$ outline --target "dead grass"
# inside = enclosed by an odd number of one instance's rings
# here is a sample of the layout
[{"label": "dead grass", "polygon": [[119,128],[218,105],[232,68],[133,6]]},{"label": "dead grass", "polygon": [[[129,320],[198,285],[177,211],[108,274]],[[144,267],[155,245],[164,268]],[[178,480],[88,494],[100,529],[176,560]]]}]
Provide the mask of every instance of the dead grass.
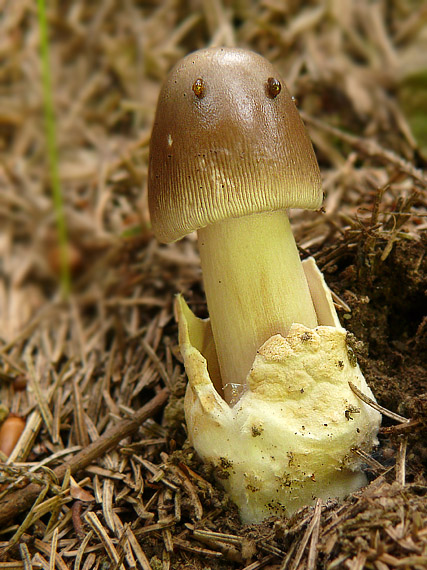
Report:
[{"label": "dead grass", "polygon": [[[50,2],[51,64],[57,120],[61,178],[68,229],[73,288],[69,301],[62,301],[58,287],[59,259],[48,173],[43,122],[38,32],[35,3],[25,0],[3,1],[0,5],[0,400],[4,410],[26,418],[26,427],[12,455],[0,463],[0,570],[26,568],[91,570],[101,568],[181,569],[336,568],[362,569],[423,568],[427,566],[426,482],[419,463],[425,450],[417,435],[425,424],[421,393],[407,406],[412,422],[384,427],[381,456],[369,462],[372,484],[342,504],[315,505],[290,520],[273,519],[258,527],[242,528],[235,510],[185,443],[182,404],[185,383],[172,311],[172,299],[177,290],[184,293],[198,314],[206,314],[198,259],[193,236],[170,246],[161,246],[152,238],[146,202],[146,180],[149,136],[160,83],[173,63],[187,52],[210,44],[246,46],[262,53],[281,69],[306,121],[321,164],[325,192],[324,213],[294,213],[294,227],[302,252],[314,254],[328,277],[356,267],[352,286],[336,287],[336,302],[347,317],[365,300],[356,283],[378,283],[400,244],[419,244],[411,269],[421,284],[425,278],[426,208],[425,147],[413,136],[413,116],[400,97],[409,78],[425,73],[427,11],[424,2],[405,0],[371,2],[367,0],[224,2],[213,0]],[[398,338],[411,358],[425,345],[425,305],[419,308],[417,336]],[[394,385],[379,384],[384,365],[371,357],[368,376],[386,406]],[[161,413],[167,389],[170,395],[167,408]]]}]

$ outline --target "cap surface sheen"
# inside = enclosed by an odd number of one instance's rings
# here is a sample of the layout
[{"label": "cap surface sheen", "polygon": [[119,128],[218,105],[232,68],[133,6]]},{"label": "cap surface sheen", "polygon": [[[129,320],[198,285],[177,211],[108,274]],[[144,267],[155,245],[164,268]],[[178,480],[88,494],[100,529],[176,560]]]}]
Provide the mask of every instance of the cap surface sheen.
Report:
[{"label": "cap surface sheen", "polygon": [[294,103],[281,77],[272,65],[260,55],[243,49],[229,48],[209,48],[189,54],[174,67],[161,89],[151,138],[148,183],[150,213],[154,232],[159,240],[165,242],[174,241],[193,231],[230,217],[239,217],[253,213],[297,207],[315,209],[321,206],[322,196],[320,173],[312,146]]}]

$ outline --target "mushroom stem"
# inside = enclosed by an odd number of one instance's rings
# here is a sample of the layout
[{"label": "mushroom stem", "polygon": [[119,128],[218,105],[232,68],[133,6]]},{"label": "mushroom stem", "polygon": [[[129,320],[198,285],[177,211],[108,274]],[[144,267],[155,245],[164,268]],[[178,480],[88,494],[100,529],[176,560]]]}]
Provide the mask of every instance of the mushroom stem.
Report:
[{"label": "mushroom stem", "polygon": [[317,318],[286,211],[253,214],[239,218],[233,218],[210,225],[198,231],[199,247],[206,296],[221,374],[225,400],[233,405],[245,390],[246,380],[257,351],[265,341],[277,333],[286,336],[293,322],[312,328],[317,326]]}]

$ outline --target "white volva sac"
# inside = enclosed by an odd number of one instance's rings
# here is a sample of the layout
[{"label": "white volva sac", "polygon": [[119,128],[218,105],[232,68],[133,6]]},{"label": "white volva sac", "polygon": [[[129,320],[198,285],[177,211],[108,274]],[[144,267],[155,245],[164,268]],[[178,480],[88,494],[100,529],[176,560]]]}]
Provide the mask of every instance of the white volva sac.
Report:
[{"label": "white volva sac", "polygon": [[273,514],[290,515],[302,506],[312,504],[315,499],[342,498],[367,483],[354,448],[369,452],[377,442],[376,437],[380,423],[380,414],[360,400],[350,389],[349,381],[373,400],[372,394],[346,341],[346,331],[340,326],[328,288],[313,259],[302,262],[319,323],[313,330],[294,322],[286,338],[278,334],[268,339],[259,349],[247,379],[247,389],[232,408],[222,397],[218,363],[209,320],[197,319],[181,297],[177,298],[176,306],[179,328],[179,341],[189,382],[185,400],[185,411],[190,441],[203,460],[214,466],[216,475],[239,509],[243,522],[258,522]]}]

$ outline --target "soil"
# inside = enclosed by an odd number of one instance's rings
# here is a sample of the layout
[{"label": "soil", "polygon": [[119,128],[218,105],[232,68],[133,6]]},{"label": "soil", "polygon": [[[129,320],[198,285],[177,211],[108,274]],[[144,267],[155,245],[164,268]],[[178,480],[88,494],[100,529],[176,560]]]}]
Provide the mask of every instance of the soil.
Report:
[{"label": "soil", "polygon": [[[417,421],[424,427],[410,435],[412,453],[407,472],[408,481],[424,484],[427,464],[424,430],[426,423],[426,396],[425,392],[427,361],[426,326],[427,294],[427,258],[426,253],[427,235],[423,234],[419,242],[399,242],[384,262],[378,261],[374,271],[366,271],[366,257],[357,253],[355,257],[345,259],[345,263],[327,276],[330,287],[351,307],[351,318],[343,320],[347,329],[354,335],[354,348],[368,383],[372,388],[379,403],[386,408]],[[384,416],[382,424],[384,428],[393,424]]]}]

